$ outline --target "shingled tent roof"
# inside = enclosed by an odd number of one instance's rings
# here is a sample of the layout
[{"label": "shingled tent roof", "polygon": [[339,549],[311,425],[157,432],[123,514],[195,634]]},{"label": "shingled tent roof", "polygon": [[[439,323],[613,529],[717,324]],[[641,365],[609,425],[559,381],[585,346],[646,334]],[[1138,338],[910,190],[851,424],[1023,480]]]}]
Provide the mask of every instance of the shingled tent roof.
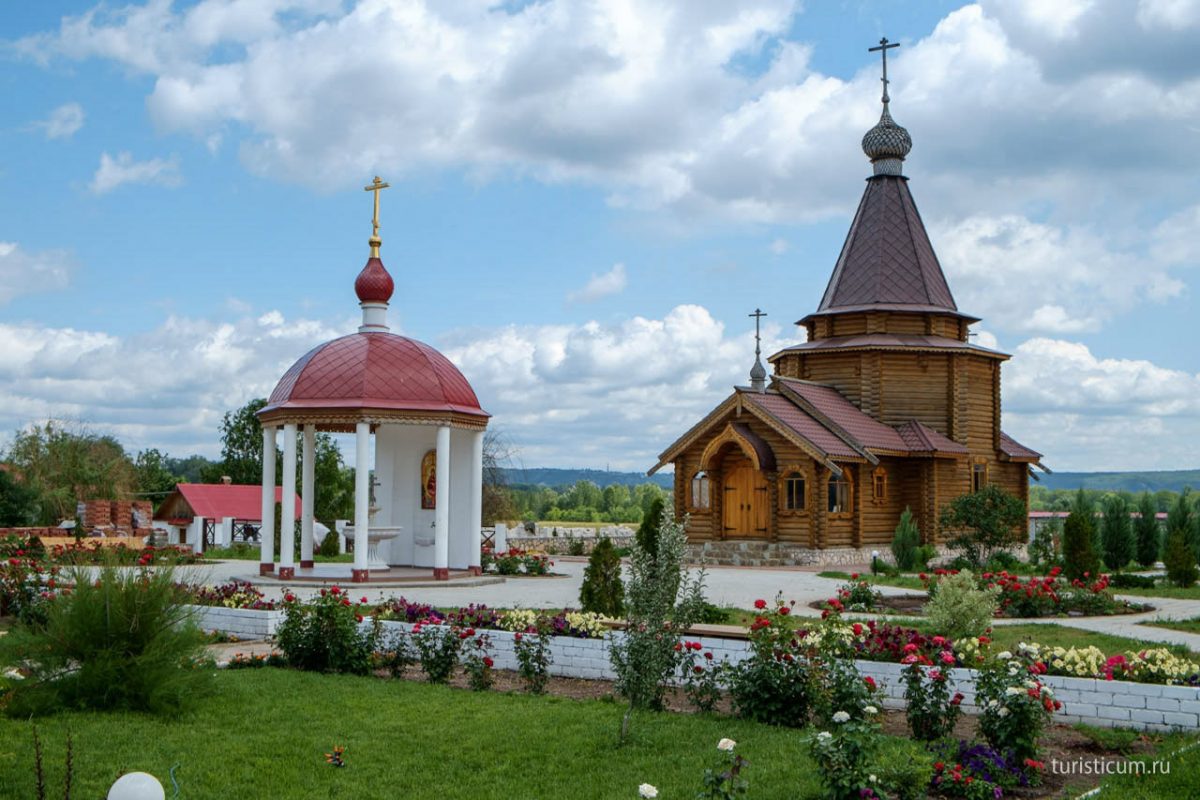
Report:
[{"label": "shingled tent roof", "polygon": [[900,176],[877,175],[870,178],[826,290],[815,316],[869,310],[881,310],[944,313],[966,318],[958,309],[907,185],[907,179]]}]

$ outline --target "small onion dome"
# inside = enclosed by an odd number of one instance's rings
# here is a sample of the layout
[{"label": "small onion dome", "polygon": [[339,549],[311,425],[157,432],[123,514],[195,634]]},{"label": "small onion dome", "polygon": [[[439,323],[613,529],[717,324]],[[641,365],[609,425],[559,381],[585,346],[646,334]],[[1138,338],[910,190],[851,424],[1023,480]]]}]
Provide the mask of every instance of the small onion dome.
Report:
[{"label": "small onion dome", "polygon": [[912,148],[912,141],[908,131],[893,120],[885,103],[879,123],[869,130],[862,139],[862,149],[874,164],[874,175],[900,175],[902,162]]},{"label": "small onion dome", "polygon": [[355,291],[361,303],[388,303],[394,291],[394,281],[378,257],[371,257],[354,282]]}]

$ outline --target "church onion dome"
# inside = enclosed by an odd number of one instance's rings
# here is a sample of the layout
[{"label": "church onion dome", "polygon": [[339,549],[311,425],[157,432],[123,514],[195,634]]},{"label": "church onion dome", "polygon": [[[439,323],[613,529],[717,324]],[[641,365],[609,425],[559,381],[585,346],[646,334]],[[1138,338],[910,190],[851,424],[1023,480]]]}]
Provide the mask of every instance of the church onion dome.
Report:
[{"label": "church onion dome", "polygon": [[864,135],[862,141],[862,149],[874,165],[874,175],[901,175],[902,163],[912,148],[912,140],[907,130],[893,121],[885,100],[884,106],[879,122]]},{"label": "church onion dome", "polygon": [[379,257],[371,257],[355,280],[354,287],[357,296],[362,303],[388,303],[394,291],[394,281]]},{"label": "church onion dome", "polygon": [[449,359],[429,345],[407,337],[384,332],[359,332],[324,343],[301,357],[280,379],[261,414],[282,410],[301,411],[350,411],[373,410],[419,412],[445,412],[487,417],[468,381]]}]

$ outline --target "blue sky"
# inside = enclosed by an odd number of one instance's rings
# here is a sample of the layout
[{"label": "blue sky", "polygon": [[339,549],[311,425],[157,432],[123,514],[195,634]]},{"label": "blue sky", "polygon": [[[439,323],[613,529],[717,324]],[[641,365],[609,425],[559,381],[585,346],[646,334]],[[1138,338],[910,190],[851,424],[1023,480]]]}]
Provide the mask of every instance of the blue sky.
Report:
[{"label": "blue sky", "polygon": [[204,0],[192,2],[22,4],[0,18],[0,84],[7,102],[0,123],[0,431],[54,416],[115,433],[132,447],[215,454],[220,413],[268,390],[289,364],[315,343],[355,328],[358,312],[350,285],[365,259],[371,200],[360,189],[377,173],[393,184],[382,196],[383,256],[398,285],[390,316],[395,329],[438,346],[460,365],[527,465],[643,467],[749,370],[753,349],[750,310],[768,311],[767,350],[800,340],[791,323],[817,306],[869,168],[857,141],[878,115],[878,57],[865,51],[883,34],[903,43],[891,60],[893,114],[915,139],[905,170],[961,309],[983,317],[978,338],[1015,355],[1004,371],[1005,428],[1061,469],[1194,468],[1191,442],[1200,434],[1200,356],[1194,346],[1200,206],[1193,154],[1200,134],[1200,63],[1187,55],[1200,23],[1200,4],[1178,1],[1037,3],[825,2],[513,4],[311,0]]}]

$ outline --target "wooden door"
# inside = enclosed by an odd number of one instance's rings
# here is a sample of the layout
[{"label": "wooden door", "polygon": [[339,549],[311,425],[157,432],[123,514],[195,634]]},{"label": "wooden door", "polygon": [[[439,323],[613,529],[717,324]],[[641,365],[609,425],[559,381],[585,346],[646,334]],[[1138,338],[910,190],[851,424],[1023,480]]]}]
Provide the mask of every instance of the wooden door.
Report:
[{"label": "wooden door", "polygon": [[762,474],[747,463],[727,470],[724,475],[723,524],[725,538],[764,538],[768,535],[769,513],[769,497],[767,484]]}]

